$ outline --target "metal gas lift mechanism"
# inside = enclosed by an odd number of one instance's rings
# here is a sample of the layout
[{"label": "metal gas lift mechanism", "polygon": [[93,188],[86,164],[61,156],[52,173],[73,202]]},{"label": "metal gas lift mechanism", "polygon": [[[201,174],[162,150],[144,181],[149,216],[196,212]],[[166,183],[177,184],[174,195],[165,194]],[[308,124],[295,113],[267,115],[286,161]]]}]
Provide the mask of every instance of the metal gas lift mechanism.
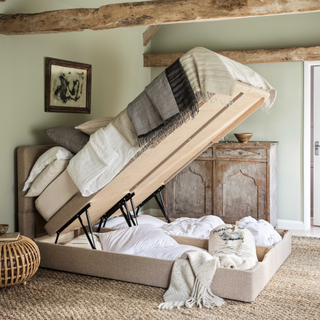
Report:
[{"label": "metal gas lift mechanism", "polygon": [[[123,216],[129,227],[138,225],[137,217],[140,209],[144,205],[154,197],[164,217],[169,224],[170,221],[167,215],[164,204],[163,197],[161,193],[165,186],[162,185],[135,208],[133,201],[134,193],[128,193],[103,215],[100,219],[99,225],[97,231],[99,233],[103,224],[103,227],[105,227],[107,221],[119,208]],[[85,207],[80,210],[72,219],[61,228],[57,232],[55,243],[57,243],[60,235],[72,222],[78,219],[87,237],[92,249],[96,249],[95,244],[92,225],[89,217],[88,210],[92,204],[88,203]],[[86,212],[86,217],[90,233],[90,235],[85,227],[81,215]],[[130,211],[127,202],[130,201],[131,206],[133,215]]]}]

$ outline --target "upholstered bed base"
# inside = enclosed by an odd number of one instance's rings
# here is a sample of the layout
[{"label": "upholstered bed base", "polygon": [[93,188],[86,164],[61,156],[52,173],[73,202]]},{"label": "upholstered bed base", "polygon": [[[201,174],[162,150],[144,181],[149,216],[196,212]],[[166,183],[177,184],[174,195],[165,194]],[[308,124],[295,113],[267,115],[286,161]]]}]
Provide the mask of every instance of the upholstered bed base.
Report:
[{"label": "upholstered bed base", "polygon": [[[18,187],[19,209],[19,227],[22,234],[34,239],[40,250],[41,256],[41,267],[70,272],[137,283],[166,288],[169,284],[173,261],[103,251],[65,246],[61,244],[54,244],[55,236],[49,237],[42,226],[46,223],[34,207],[34,198],[25,198],[22,189],[28,174],[37,158],[51,146],[31,146],[18,149]],[[282,241],[270,248],[257,247],[259,262],[255,268],[244,271],[218,268],[212,283],[212,289],[215,294],[224,298],[249,302],[254,300],[291,252],[291,234],[279,229],[279,233],[284,236]],[[206,240],[178,237],[174,237],[179,243],[192,245],[207,249],[208,244]],[[80,233],[79,229],[60,235],[60,242],[69,240]],[[102,228],[101,232],[111,231]]]},{"label": "upholstered bed base", "polygon": [[[41,253],[41,267],[70,272],[124,281],[147,285],[165,288],[169,286],[170,279],[173,261],[111,252],[100,251],[89,249],[66,246],[62,244],[53,244],[54,237],[35,239]],[[282,230],[277,230],[284,238],[274,246],[269,248],[263,247],[256,247],[259,261],[257,265],[251,270],[242,270],[218,268],[213,279],[211,287],[213,293],[224,298],[248,302],[252,302],[270,280],[277,270],[290,254],[291,250],[291,237],[290,232]],[[208,241],[197,239],[178,237],[172,237],[179,243],[192,245],[207,249]],[[102,232],[111,231],[102,228]]]}]

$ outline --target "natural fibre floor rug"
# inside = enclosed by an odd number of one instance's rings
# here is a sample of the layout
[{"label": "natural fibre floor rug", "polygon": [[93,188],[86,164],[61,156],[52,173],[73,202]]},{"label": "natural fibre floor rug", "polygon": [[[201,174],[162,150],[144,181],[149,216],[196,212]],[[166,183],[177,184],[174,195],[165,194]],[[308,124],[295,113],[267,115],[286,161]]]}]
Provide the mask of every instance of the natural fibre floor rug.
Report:
[{"label": "natural fibre floor rug", "polygon": [[158,310],[157,305],[162,302],[163,289],[80,275],[43,269],[39,269],[35,276],[24,286],[22,285],[6,289],[0,289],[0,320],[18,320],[40,319],[49,320],[70,319],[192,319],[224,319],[228,320],[251,319],[315,319],[320,320],[320,239],[300,237],[293,237],[292,246],[292,254],[278,271],[253,303],[245,303],[227,300],[224,306],[210,310],[194,308],[188,309]]}]

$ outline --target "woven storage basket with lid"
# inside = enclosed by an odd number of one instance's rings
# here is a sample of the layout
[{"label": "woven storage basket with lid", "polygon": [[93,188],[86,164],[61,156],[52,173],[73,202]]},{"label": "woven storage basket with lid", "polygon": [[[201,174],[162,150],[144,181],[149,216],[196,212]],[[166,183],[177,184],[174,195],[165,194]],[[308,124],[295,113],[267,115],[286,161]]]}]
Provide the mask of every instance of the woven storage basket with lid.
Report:
[{"label": "woven storage basket with lid", "polygon": [[38,248],[36,244],[30,239],[24,236],[20,236],[18,240],[14,241],[0,241],[0,288],[8,287],[16,285],[23,284],[34,275],[38,268],[40,264],[40,253]]}]

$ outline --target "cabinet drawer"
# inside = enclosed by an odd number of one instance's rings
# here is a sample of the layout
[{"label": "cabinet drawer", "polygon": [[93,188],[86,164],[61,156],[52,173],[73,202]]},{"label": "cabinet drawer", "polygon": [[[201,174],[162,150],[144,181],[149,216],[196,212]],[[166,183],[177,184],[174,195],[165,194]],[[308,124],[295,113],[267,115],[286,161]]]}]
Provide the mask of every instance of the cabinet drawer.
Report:
[{"label": "cabinet drawer", "polygon": [[221,148],[217,147],[216,149],[216,153],[215,155],[217,159],[238,159],[259,160],[266,160],[267,156],[266,151],[266,149],[257,149],[247,148],[249,149],[243,148],[233,149]]}]

